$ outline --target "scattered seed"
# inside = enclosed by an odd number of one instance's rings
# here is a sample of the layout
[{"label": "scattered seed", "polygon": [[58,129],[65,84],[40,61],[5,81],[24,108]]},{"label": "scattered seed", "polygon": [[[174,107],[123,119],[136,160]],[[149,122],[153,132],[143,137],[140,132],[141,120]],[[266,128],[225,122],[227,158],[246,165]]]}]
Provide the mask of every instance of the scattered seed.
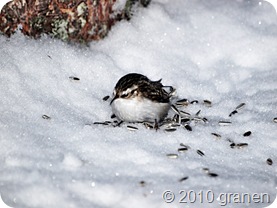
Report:
[{"label": "scattered seed", "polygon": [[102,100],[106,101],[111,97],[108,95],[102,98],[104,99]]},{"label": "scattered seed", "polygon": [[174,104],[181,106],[187,106],[189,103],[190,102],[186,99],[182,99],[175,102],[177,103]]},{"label": "scattered seed", "polygon": [[234,148],[236,145],[233,141],[230,145],[231,148]]},{"label": "scattered seed", "polygon": [[239,112],[236,110],[235,110],[233,111],[229,114],[229,118],[230,117],[235,114]]},{"label": "scattered seed", "polygon": [[49,54],[48,56],[47,54],[48,58],[52,59],[52,58]]},{"label": "scattered seed", "polygon": [[170,132],[176,131],[178,129],[174,128],[173,128],[169,127],[171,128],[166,128],[165,131]]},{"label": "scattered seed", "polygon": [[147,122],[145,122],[143,123],[146,128],[149,129],[153,129],[153,125]]},{"label": "scattered seed", "polygon": [[111,119],[116,118],[116,116],[117,115],[113,114],[111,115]]},{"label": "scattered seed", "polygon": [[182,182],[188,179],[190,177],[186,176],[188,177],[184,177],[178,180],[180,181],[178,182]]},{"label": "scattered seed", "polygon": [[197,116],[192,119],[197,122],[202,121],[203,121],[203,118]]},{"label": "scattered seed", "polygon": [[192,129],[190,125],[186,124],[184,126],[186,130],[191,131],[192,131]]},{"label": "scattered seed", "polygon": [[219,175],[215,173],[210,173],[209,171],[208,175],[211,177],[217,177]]},{"label": "scattered seed", "polygon": [[200,110],[194,115],[198,116],[200,114],[201,110]]},{"label": "scattered seed", "polygon": [[177,123],[180,123],[181,119],[179,114],[176,114],[174,115],[172,120]]},{"label": "scattered seed", "polygon": [[266,162],[267,162],[268,165],[272,165],[273,163],[272,159],[270,158],[268,158]]},{"label": "scattered seed", "polygon": [[234,142],[232,139],[228,138],[226,140],[231,143],[235,143]]},{"label": "scattered seed", "polygon": [[243,136],[246,137],[251,135],[253,133],[250,131],[248,131],[244,133]]},{"label": "scattered seed", "polygon": [[218,138],[222,138],[220,137],[222,136],[216,133],[211,133],[212,135]]},{"label": "scattered seed", "polygon": [[177,159],[178,158],[178,154],[167,154],[166,156],[171,159]]},{"label": "scattered seed", "polygon": [[182,118],[181,121],[181,123],[186,123],[190,122],[190,119],[188,118]]},{"label": "scattered seed", "polygon": [[133,131],[139,130],[138,129],[138,128],[133,126],[127,125],[127,129]]},{"label": "scattered seed", "polygon": [[171,105],[172,110],[176,113],[179,114],[180,114],[179,110],[175,107],[177,106]]},{"label": "scattered seed", "polygon": [[189,116],[187,117],[191,116],[191,114],[187,112],[183,111],[180,111],[181,114],[185,116]]},{"label": "scattered seed", "polygon": [[239,104],[235,109],[237,110],[240,110],[245,107],[246,104],[244,103]]},{"label": "scattered seed", "polygon": [[228,126],[232,124],[232,122],[228,121],[220,121],[217,123],[221,126]]},{"label": "scattered seed", "polygon": [[212,102],[208,100],[203,100],[204,105],[208,107],[211,107],[212,106]]},{"label": "scattered seed", "polygon": [[249,145],[247,144],[249,143],[239,143],[235,145],[239,148],[243,148]]},{"label": "scattered seed", "polygon": [[208,123],[208,119],[204,117],[203,116],[202,120],[204,123]]},{"label": "scattered seed", "polygon": [[52,118],[47,115],[42,115],[42,118],[45,119],[50,119]]},{"label": "scattered seed", "polygon": [[180,146],[184,147],[188,149],[190,149],[190,146],[186,145],[182,143],[180,143]]},{"label": "scattered seed", "polygon": [[183,148],[179,148],[178,151],[178,152],[182,153],[187,151],[189,149],[186,147],[181,147]]},{"label": "scattered seed", "polygon": [[112,122],[104,121],[106,122],[95,122],[92,124],[99,125],[108,125]]},{"label": "scattered seed", "polygon": [[68,78],[74,81],[78,81],[81,80],[77,77],[71,76]]},{"label": "scattered seed", "polygon": [[139,183],[143,188],[146,184],[146,182],[144,181],[140,181]]},{"label": "scattered seed", "polygon": [[197,150],[197,152],[200,156],[204,156],[205,155],[201,150]]},{"label": "scattered seed", "polygon": [[209,173],[209,168],[204,168],[202,169],[205,173]]},{"label": "scattered seed", "polygon": [[277,123],[277,117],[273,119],[273,122]]},{"label": "scattered seed", "polygon": [[193,104],[198,104],[198,100],[194,100],[189,103]]}]

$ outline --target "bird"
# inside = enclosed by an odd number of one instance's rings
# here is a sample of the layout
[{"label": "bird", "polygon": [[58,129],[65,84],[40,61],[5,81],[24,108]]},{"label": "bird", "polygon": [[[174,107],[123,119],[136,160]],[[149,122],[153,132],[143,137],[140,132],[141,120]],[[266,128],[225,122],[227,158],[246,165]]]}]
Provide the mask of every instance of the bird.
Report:
[{"label": "bird", "polygon": [[[162,86],[161,79],[157,81],[152,81],[144,75],[136,73],[129,73],[119,79],[115,86],[112,99],[110,103],[112,110],[113,114],[121,121],[126,122],[154,122],[155,124],[160,122],[166,117],[171,106],[170,97],[171,99],[171,93],[166,91],[164,88],[168,86]],[[171,89],[173,89],[170,85]]]}]

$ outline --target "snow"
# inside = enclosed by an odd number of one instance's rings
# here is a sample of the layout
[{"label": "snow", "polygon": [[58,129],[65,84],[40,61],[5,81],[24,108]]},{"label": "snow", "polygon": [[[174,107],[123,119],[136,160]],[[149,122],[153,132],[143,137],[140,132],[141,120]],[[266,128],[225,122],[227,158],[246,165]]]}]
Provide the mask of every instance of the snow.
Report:
[{"label": "snow", "polygon": [[[239,0],[234,1],[220,0],[205,1],[165,0],[153,0],[149,7],[138,9],[130,22],[123,21],[114,26],[106,39],[91,43],[89,47],[70,44],[46,37],[36,40],[16,34],[10,38],[0,36],[0,98],[0,132],[0,191],[3,201],[12,207],[27,208],[57,207],[62,208],[112,207],[117,208],[131,207],[135,208],[146,207],[156,208],[179,207],[223,207],[226,194],[267,194],[270,198],[270,203],[257,203],[253,200],[249,203],[240,203],[230,196],[232,203],[227,203],[226,207],[267,207],[276,197],[277,182],[276,125],[273,120],[277,115],[277,69],[277,17],[274,8],[267,2]],[[146,129],[142,124],[128,124],[138,127],[138,131],[129,131],[124,123],[121,127],[94,125],[92,123],[110,120],[111,110],[109,102],[101,100],[104,96],[112,94],[114,86],[119,78],[130,72],[142,73],[154,81],[162,78],[163,85],[173,85],[177,90],[178,98],[200,101],[183,109],[193,115],[198,111],[210,121],[206,124],[192,124],[192,132],[179,128],[173,132],[158,131]],[[162,196],[167,189],[175,192],[175,200],[171,203],[166,203]],[[231,149],[227,138],[237,143],[248,143],[248,147]],[[189,203],[179,203],[185,192],[197,197],[194,204],[192,198],[183,198]],[[241,103],[246,103],[245,107],[231,117],[227,116]],[[181,142],[192,148],[184,153],[177,153]],[[232,121],[231,126],[218,126],[219,120]],[[218,174],[218,177],[210,177],[202,168],[209,168],[210,172]],[[212,107],[206,107],[201,102],[206,99],[212,101]],[[214,203],[209,203],[205,195],[214,196]],[[168,158],[166,154],[179,154],[177,159]],[[248,138],[242,135],[247,131],[253,132]],[[265,162],[269,157],[274,163],[270,166]],[[222,135],[220,139],[213,137],[212,132]],[[196,150],[200,150],[206,155],[200,156]],[[79,77],[79,81],[68,77]],[[180,182],[183,177],[189,178]]]}]

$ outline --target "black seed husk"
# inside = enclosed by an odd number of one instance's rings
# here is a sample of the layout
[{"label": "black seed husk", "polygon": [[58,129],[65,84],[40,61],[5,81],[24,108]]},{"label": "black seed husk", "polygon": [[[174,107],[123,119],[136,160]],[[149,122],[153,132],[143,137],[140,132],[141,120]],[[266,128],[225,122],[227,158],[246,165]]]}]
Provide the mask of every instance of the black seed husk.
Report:
[{"label": "black seed husk", "polygon": [[197,150],[197,152],[200,156],[204,156],[205,155],[201,150]]},{"label": "black seed husk", "polygon": [[244,133],[243,136],[246,137],[251,135],[253,133],[250,131],[248,131]]},{"label": "black seed husk", "polygon": [[42,118],[45,119],[50,119],[52,118],[47,115],[42,115]]},{"label": "black seed husk", "polygon": [[272,165],[273,163],[272,159],[270,158],[268,158],[266,162],[267,162],[268,165]]},{"label": "black seed husk", "polygon": [[178,182],[182,182],[188,179],[190,177],[186,176],[188,177],[184,177],[178,180],[180,181]]},{"label": "black seed husk", "polygon": [[106,101],[111,97],[108,95],[102,98],[105,102]]}]

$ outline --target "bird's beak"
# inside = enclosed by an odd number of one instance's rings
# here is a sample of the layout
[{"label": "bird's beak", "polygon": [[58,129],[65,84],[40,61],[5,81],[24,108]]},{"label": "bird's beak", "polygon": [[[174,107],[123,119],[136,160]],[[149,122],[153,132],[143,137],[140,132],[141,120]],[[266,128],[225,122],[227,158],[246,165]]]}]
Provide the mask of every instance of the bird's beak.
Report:
[{"label": "bird's beak", "polygon": [[110,104],[111,105],[115,99],[116,99],[120,97],[116,94],[111,101]]}]

